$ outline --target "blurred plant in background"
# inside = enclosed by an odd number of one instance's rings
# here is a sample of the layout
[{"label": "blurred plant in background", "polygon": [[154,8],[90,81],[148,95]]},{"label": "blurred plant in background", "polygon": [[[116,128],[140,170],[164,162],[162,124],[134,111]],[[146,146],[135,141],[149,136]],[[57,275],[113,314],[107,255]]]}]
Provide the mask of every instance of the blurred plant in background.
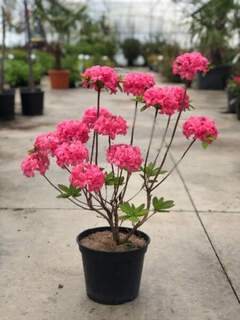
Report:
[{"label": "blurred plant in background", "polygon": [[141,44],[139,40],[132,38],[126,38],[122,44],[122,47],[123,53],[128,62],[129,67],[134,65],[134,62],[142,52]]},{"label": "blurred plant in background", "polygon": [[[192,40],[199,50],[203,51],[205,55],[207,55],[213,65],[217,66],[229,62],[231,55],[229,57],[230,41],[233,34],[240,26],[239,19],[239,12],[240,8],[239,1],[231,0],[211,0],[205,3],[202,2],[199,8],[191,14],[191,22],[190,31],[192,36]],[[194,3],[199,3],[199,1],[191,1]]]}]

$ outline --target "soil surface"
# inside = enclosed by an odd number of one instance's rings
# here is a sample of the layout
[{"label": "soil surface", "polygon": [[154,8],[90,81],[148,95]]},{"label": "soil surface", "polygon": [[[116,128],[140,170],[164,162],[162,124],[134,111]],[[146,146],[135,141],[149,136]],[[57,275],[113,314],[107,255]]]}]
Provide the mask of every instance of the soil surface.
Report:
[{"label": "soil surface", "polygon": [[[117,244],[113,241],[112,234],[110,231],[101,231],[89,235],[80,241],[81,245],[82,245],[88,248],[100,251],[115,252],[122,252],[144,247],[146,245],[146,241],[142,238],[139,237],[135,235],[133,235],[129,238],[128,242],[120,245],[115,245]],[[123,239],[125,237],[125,233],[120,233],[120,239]]]}]

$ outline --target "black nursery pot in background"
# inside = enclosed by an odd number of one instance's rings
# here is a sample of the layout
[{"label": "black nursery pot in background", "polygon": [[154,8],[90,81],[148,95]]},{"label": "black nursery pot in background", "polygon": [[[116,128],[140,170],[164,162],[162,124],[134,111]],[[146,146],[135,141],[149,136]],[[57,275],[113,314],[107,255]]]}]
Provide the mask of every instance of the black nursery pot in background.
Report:
[{"label": "black nursery pot in background", "polygon": [[21,96],[22,110],[22,114],[28,116],[41,115],[43,114],[44,102],[44,92],[40,89],[36,89],[32,90],[29,88],[21,88]]},{"label": "black nursery pot in background", "polygon": [[11,90],[5,90],[1,93],[0,94],[0,120],[10,120],[14,119],[15,113],[15,90],[13,89],[9,89]]},{"label": "black nursery pot in background", "polygon": [[[150,239],[145,233],[138,231],[135,234],[146,241],[145,247],[122,252],[115,252],[97,251],[83,246],[79,243],[82,239],[91,234],[101,231],[110,231],[110,227],[101,227],[97,228],[86,230],[78,235],[77,240],[82,257],[84,270],[87,294],[89,298],[99,303],[112,305],[121,304],[133,300],[138,296],[145,253],[147,249]],[[129,232],[130,229],[126,228],[120,228],[120,232]]]},{"label": "black nursery pot in background", "polygon": [[228,103],[228,110],[226,110],[230,113],[235,113],[236,111],[236,109],[240,101],[240,95],[233,92],[229,90],[227,91]]},{"label": "black nursery pot in background", "polygon": [[224,66],[220,66],[210,69],[208,73],[205,75],[199,73],[197,76],[197,81],[198,87],[199,89],[214,90],[222,90],[226,87],[227,81],[229,78],[231,74],[232,67],[229,65],[222,65]]},{"label": "black nursery pot in background", "polygon": [[238,102],[236,104],[236,111],[237,119],[240,120],[240,99],[238,99]]}]

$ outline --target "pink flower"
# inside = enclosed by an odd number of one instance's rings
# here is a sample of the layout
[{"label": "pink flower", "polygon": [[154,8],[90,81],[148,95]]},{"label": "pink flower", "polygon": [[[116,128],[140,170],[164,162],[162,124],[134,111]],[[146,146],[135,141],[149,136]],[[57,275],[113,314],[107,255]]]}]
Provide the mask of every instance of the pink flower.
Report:
[{"label": "pink flower", "polygon": [[100,116],[95,123],[94,128],[95,132],[96,132],[101,135],[106,135],[110,137],[111,139],[115,139],[116,135],[126,135],[128,127],[126,120],[124,119],[120,116],[106,115],[108,116]]},{"label": "pink flower", "polygon": [[211,145],[212,141],[216,139],[218,135],[218,131],[217,129],[214,121],[206,117],[202,116],[192,116],[187,119],[183,125],[183,134],[188,138],[192,136],[194,138],[192,139],[197,139],[207,143]]},{"label": "pink flower", "polygon": [[155,86],[147,90],[144,95],[144,100],[147,106],[149,107],[151,106],[159,108],[159,112],[162,114],[173,115],[176,111],[180,111],[183,107],[183,111],[184,110],[189,108],[189,96],[185,92],[184,88],[180,87],[173,86],[171,87],[159,87]]},{"label": "pink flower", "polygon": [[86,69],[82,76],[84,80],[83,81],[83,87],[88,88],[93,88],[96,90],[100,90],[98,89],[104,88],[108,90],[112,93],[116,93],[118,84],[118,76],[116,72],[113,68],[105,66],[101,66],[97,65]]},{"label": "pink flower", "polygon": [[21,166],[21,168],[24,175],[28,177],[32,177],[35,175],[34,172],[35,171],[39,171],[41,175],[44,175],[47,170],[48,170],[50,162],[46,154],[47,153],[35,152],[30,154],[22,161]]},{"label": "pink flower", "polygon": [[51,154],[52,156],[57,147],[59,143],[59,141],[55,132],[49,132],[40,135],[36,137],[34,144],[35,151],[46,152],[46,154]]},{"label": "pink flower", "polygon": [[67,121],[60,122],[57,126],[56,134],[60,141],[61,142],[76,141],[78,140],[82,142],[82,143],[86,143],[88,141],[89,137],[89,130],[86,124],[79,120],[65,120]]},{"label": "pink flower", "polygon": [[70,180],[71,184],[76,187],[82,188],[86,188],[89,192],[95,191],[93,192],[98,192],[102,187],[105,181],[105,175],[103,172],[97,165],[88,163],[81,163],[74,167],[71,173]]},{"label": "pink flower", "polygon": [[117,145],[112,145],[107,151],[107,160],[110,164],[114,164],[115,165],[121,169],[124,169],[131,173],[139,170],[143,160],[141,154],[140,148],[138,147],[134,147],[130,145],[126,144],[115,144]]},{"label": "pink flower", "polygon": [[179,75],[181,78],[186,80],[191,81],[193,80],[197,72],[207,73],[208,71],[208,67],[209,63],[208,59],[198,52],[193,52],[189,53],[185,53],[181,55],[178,56],[175,60],[173,64],[173,72],[175,75]]},{"label": "pink flower", "polygon": [[[87,125],[89,129],[91,129],[93,128],[95,123],[97,119],[97,109],[96,107],[93,107],[86,109],[83,116],[82,121]],[[111,112],[105,108],[103,107],[101,107],[99,111],[99,116],[106,116],[111,115]]]},{"label": "pink flower", "polygon": [[143,96],[144,92],[155,85],[155,80],[153,75],[149,73],[137,72],[132,72],[125,75],[123,82],[123,89],[125,93],[134,95],[135,96]]},{"label": "pink flower", "polygon": [[234,76],[233,78],[233,82],[234,81],[236,85],[240,86],[240,75],[236,76]]},{"label": "pink flower", "polygon": [[88,151],[86,147],[79,141],[76,141],[72,143],[67,143],[65,142],[58,146],[55,151],[54,153],[56,157],[57,164],[61,167],[67,166],[71,165],[74,166],[84,161],[84,160],[88,160]]}]

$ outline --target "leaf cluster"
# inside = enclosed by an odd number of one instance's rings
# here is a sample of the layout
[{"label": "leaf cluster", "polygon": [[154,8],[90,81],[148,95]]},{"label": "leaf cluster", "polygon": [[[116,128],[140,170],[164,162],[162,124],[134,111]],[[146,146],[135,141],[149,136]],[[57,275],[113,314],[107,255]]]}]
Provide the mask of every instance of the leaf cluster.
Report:
[{"label": "leaf cluster", "polygon": [[118,186],[122,185],[124,181],[124,177],[123,176],[121,177],[116,177],[113,172],[109,172],[111,173],[107,173],[105,177],[105,184],[109,186]]},{"label": "leaf cluster", "polygon": [[160,167],[156,167],[154,163],[150,163],[146,166],[142,166],[140,169],[144,174],[139,175],[144,179],[145,179],[145,177],[149,178],[154,177],[157,175],[162,174],[164,174],[168,171],[160,170]]},{"label": "leaf cluster", "polygon": [[71,185],[68,188],[67,186],[62,184],[58,184],[58,188],[59,188],[61,192],[57,197],[58,198],[67,198],[71,197],[75,198],[81,196],[81,192],[80,189],[75,187]]},{"label": "leaf cluster", "polygon": [[139,222],[140,218],[144,216],[148,213],[148,211],[145,207],[145,204],[141,204],[141,205],[137,207],[133,204],[130,204],[127,202],[120,204],[120,208],[123,213],[125,213],[125,215],[120,216],[120,219],[124,221],[127,220],[131,221],[131,222],[135,223]]}]

